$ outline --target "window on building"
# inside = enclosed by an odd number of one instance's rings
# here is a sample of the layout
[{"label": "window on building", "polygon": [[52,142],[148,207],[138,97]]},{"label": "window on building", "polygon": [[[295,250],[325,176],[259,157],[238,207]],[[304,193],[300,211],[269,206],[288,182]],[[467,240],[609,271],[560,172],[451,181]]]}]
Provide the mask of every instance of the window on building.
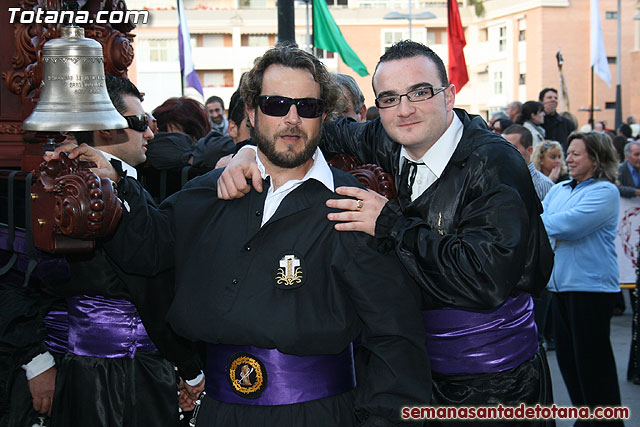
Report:
[{"label": "window on building", "polygon": [[224,34],[202,34],[202,47],[211,48],[225,47],[224,43],[225,39]]},{"label": "window on building", "polygon": [[198,70],[197,73],[204,87],[233,87],[233,70]]},{"label": "window on building", "polygon": [[480,28],[478,34],[478,41],[481,42],[486,42],[488,39],[488,29],[486,28]]},{"label": "window on building", "polygon": [[246,47],[270,47],[269,38],[269,34],[243,34],[241,37],[241,46]]},{"label": "window on building", "polygon": [[238,7],[241,9],[262,8],[266,8],[266,0],[239,0],[238,3]]},{"label": "window on building", "polygon": [[502,94],[503,87],[503,80],[502,82],[503,77],[503,73],[501,71],[497,71],[493,73],[494,81],[493,85],[494,89],[494,94],[498,95]]},{"label": "window on building", "polygon": [[612,102],[606,102],[605,105],[605,109],[611,109],[615,110],[616,108],[616,102],[614,101]]},{"label": "window on building", "polygon": [[526,20],[524,19],[519,19],[518,22],[518,31],[519,29],[518,40],[521,41],[525,41],[526,37]]},{"label": "window on building", "polygon": [[427,45],[440,44],[445,43],[446,38],[445,34],[446,30],[437,28],[428,28],[427,30],[426,41]]},{"label": "window on building", "polygon": [[507,31],[506,26],[499,27],[498,51],[502,52],[506,50],[507,42]]},{"label": "window on building", "polygon": [[393,8],[393,4],[390,4],[389,0],[360,0],[359,5],[359,7],[364,8]]},{"label": "window on building", "polygon": [[608,56],[607,59],[608,64],[616,64],[617,62],[617,57],[613,56]]},{"label": "window on building", "polygon": [[402,40],[403,40],[403,32],[400,30],[388,30],[384,31],[383,38],[383,42],[384,46],[383,47],[385,52],[394,44]]},{"label": "window on building", "polygon": [[433,45],[437,43],[436,40],[436,36],[435,32],[431,31],[428,30],[427,33],[426,43],[429,47],[429,45]]},{"label": "window on building", "polygon": [[178,56],[177,40],[157,39],[148,39],[146,40],[141,40],[139,46],[137,53],[141,59],[144,59],[150,62],[164,62],[177,60]]},{"label": "window on building", "polygon": [[526,83],[526,74],[522,73],[520,73],[519,76],[519,85],[525,85]]},{"label": "window on building", "polygon": [[348,0],[326,0],[327,5],[330,6],[347,6],[348,4]]},{"label": "window on building", "polygon": [[296,32],[295,35],[295,39],[297,44],[301,49],[306,50],[307,50],[307,36],[306,31],[304,32]]},{"label": "window on building", "polygon": [[317,58],[324,59],[333,59],[336,53],[317,48],[314,48],[314,54]]},{"label": "window on building", "polygon": [[618,18],[618,16],[617,11],[606,11],[605,14],[605,19],[614,20]]},{"label": "window on building", "polygon": [[[383,52],[385,52],[394,44],[402,40],[410,39],[408,26],[406,30],[400,30],[396,29],[392,30],[382,30]],[[427,32],[426,28],[413,27],[411,36],[412,40],[423,44],[427,44]],[[437,35],[436,38],[437,41]]]}]

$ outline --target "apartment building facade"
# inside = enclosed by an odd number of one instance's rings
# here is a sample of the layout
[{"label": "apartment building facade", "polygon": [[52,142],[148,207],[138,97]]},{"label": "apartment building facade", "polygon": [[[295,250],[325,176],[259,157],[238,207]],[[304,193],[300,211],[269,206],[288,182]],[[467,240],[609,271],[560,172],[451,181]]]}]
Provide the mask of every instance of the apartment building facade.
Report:
[{"label": "apartment building facade", "polygon": [[[588,121],[591,94],[591,77],[589,43],[590,13],[588,0],[484,0],[479,14],[474,1],[458,1],[467,43],[465,53],[470,80],[458,93],[456,105],[486,117],[511,101],[537,100],[539,91],[545,87],[560,88],[560,76],[556,55],[560,49],[564,58],[563,69],[568,90],[569,107],[562,102],[559,109],[573,112],[582,125]],[[214,94],[228,100],[237,87],[242,73],[250,69],[254,59],[277,42],[277,19],[276,0],[184,0],[196,70],[203,85],[205,98]],[[349,44],[372,73],[381,54],[394,42],[408,38],[428,44],[447,62],[447,1],[393,0],[327,0],[329,9]],[[150,22],[136,28],[136,59],[129,75],[146,94],[145,108],[152,109],[168,97],[180,95],[177,31],[177,14],[174,0],[127,0],[128,9],[150,9]],[[640,0],[621,0],[621,77],[623,118],[634,113],[640,120],[640,91],[636,90],[640,76]],[[612,75],[611,88],[596,75],[594,83],[595,119],[604,121],[613,128],[617,78],[616,66],[617,0],[599,0],[604,41]],[[363,91],[368,107],[374,100],[370,76],[360,77],[332,52],[316,51],[330,70],[354,76]],[[311,8],[303,0],[295,2],[295,32],[298,45],[307,49],[311,26]],[[401,19],[386,19],[393,10],[405,16]],[[424,10],[434,14],[435,18],[419,19]],[[187,88],[187,95],[199,97],[196,91]]]}]

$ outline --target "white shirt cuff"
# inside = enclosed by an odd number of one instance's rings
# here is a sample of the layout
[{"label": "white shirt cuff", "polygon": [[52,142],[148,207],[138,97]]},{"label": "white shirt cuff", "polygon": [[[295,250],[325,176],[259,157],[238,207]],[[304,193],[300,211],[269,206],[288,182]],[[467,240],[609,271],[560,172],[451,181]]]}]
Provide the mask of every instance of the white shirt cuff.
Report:
[{"label": "white shirt cuff", "polygon": [[189,386],[193,387],[197,386],[201,382],[204,377],[204,373],[201,371],[199,375],[195,378],[190,380],[185,380],[185,381]]},{"label": "white shirt cuff", "polygon": [[49,352],[45,352],[36,356],[28,363],[21,366],[26,372],[27,381],[35,377],[54,366],[55,366],[55,361],[53,357]]}]

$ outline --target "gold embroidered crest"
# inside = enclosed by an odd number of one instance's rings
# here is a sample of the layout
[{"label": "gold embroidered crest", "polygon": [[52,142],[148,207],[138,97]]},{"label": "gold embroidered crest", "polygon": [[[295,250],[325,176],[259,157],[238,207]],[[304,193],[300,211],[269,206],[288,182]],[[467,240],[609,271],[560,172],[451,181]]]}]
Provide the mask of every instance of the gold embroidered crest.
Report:
[{"label": "gold embroidered crest", "polygon": [[303,275],[300,259],[296,258],[295,255],[285,255],[279,262],[279,268],[277,269],[276,280],[277,284],[285,286],[291,286],[302,283]]},{"label": "gold embroidered crest", "polygon": [[228,379],[235,393],[243,397],[250,398],[258,397],[262,392],[266,385],[266,371],[263,364],[253,355],[246,353],[241,353],[233,356],[229,362],[228,367]]}]

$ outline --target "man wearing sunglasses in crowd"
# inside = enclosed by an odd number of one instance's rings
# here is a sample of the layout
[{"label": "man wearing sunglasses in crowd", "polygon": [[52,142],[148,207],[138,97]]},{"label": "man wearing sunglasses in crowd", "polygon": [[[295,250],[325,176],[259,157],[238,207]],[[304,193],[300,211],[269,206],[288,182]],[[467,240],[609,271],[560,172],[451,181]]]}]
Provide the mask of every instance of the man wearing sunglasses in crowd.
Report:
[{"label": "man wearing sunglasses in crowd", "polygon": [[[378,250],[395,252],[421,290],[422,313],[427,335],[426,345],[433,375],[433,403],[443,406],[546,404],[552,403],[550,378],[546,358],[538,343],[531,296],[545,287],[552,268],[552,252],[540,218],[541,208],[525,163],[517,151],[498,135],[490,131],[482,118],[454,108],[456,88],[449,82],[443,61],[429,48],[413,41],[401,41],[387,50],[378,63],[372,79],[380,118],[363,124],[341,119],[324,126],[320,147],[325,151],[355,155],[362,164],[375,163],[396,177],[399,202],[389,201],[375,192],[353,187],[336,188],[336,192],[353,199],[331,199],[326,205],[342,212],[331,212],[328,217],[340,231],[362,231],[376,237]],[[251,149],[243,148],[222,175],[218,185],[222,197],[238,197],[248,190],[245,175],[252,178],[253,186],[260,184]],[[490,425],[501,425],[501,420],[493,420]]]},{"label": "man wearing sunglasses in crowd", "polygon": [[[129,274],[117,266],[104,250],[102,242],[97,242],[97,248],[91,253],[72,254],[65,256],[71,268],[71,280],[55,284],[54,291],[66,297],[68,309],[68,335],[66,352],[59,366],[53,405],[51,426],[91,426],[128,425],[136,427],[179,425],[177,382],[174,368],[167,358],[175,363],[182,378],[188,379],[195,388],[194,393],[203,388],[203,374],[191,343],[172,332],[164,319],[173,295],[173,270],[167,270],[153,277]],[[121,175],[136,178],[135,166],[145,161],[147,141],[153,138],[141,101],[142,97],[135,85],[127,79],[105,74],[106,87],[112,103],[129,125],[126,129],[75,132],[77,142],[95,147]]]},{"label": "man wearing sunglasses in crowd", "polygon": [[[258,149],[254,157],[260,168],[264,193],[252,191],[244,198],[227,202],[216,197],[220,168],[188,182],[182,190],[168,198],[156,209],[147,204],[142,187],[129,177],[123,178],[96,151],[83,144],[69,155],[96,162],[102,174],[118,182],[119,195],[130,206],[106,249],[130,270],[149,273],[176,266],[176,295],[168,316],[172,328],[185,337],[206,343],[206,393],[194,419],[197,426],[391,426],[400,421],[401,406],[424,405],[430,400],[430,375],[416,288],[395,256],[381,255],[372,245],[374,240],[364,233],[339,233],[328,219],[326,201],[337,197],[334,187],[359,185],[350,174],[329,167],[317,147],[323,122],[334,113],[339,88],[319,59],[300,49],[285,45],[268,50],[243,80],[240,90]],[[361,346],[354,363],[352,341],[360,336]]]}]

